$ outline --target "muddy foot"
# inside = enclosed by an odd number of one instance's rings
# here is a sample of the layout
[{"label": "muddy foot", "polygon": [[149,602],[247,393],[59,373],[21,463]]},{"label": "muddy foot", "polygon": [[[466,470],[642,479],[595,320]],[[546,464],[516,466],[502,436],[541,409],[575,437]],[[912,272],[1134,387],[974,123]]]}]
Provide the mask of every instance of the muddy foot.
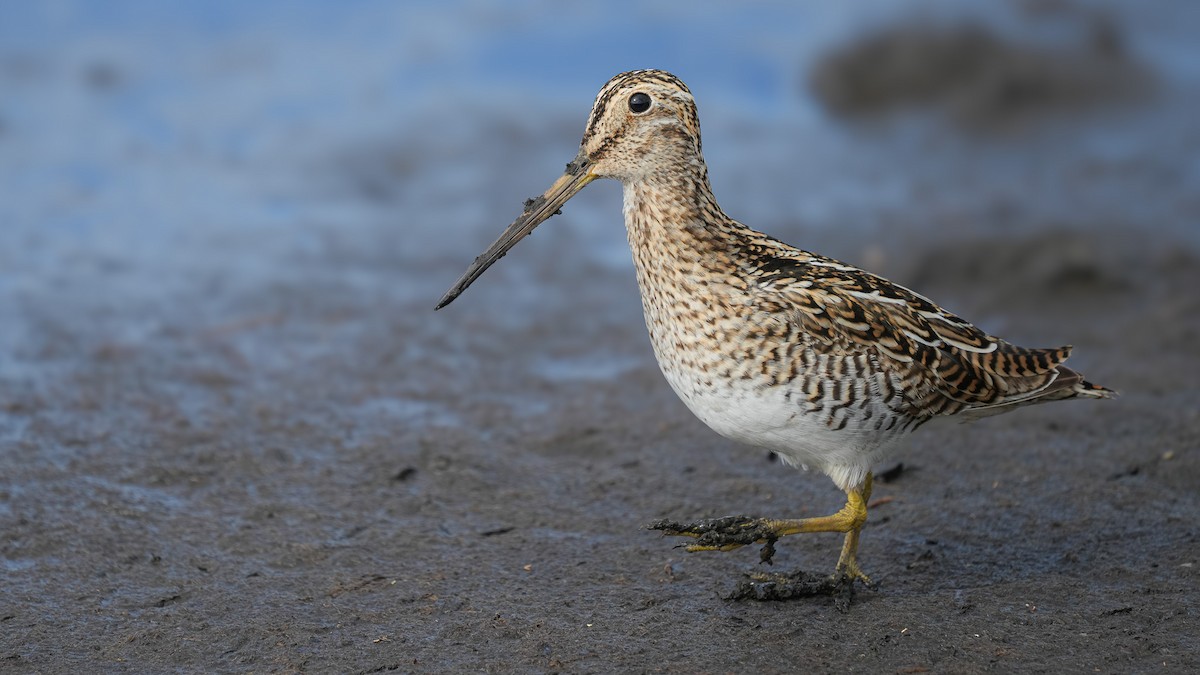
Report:
[{"label": "muddy foot", "polygon": [[684,524],[668,520],[660,520],[648,525],[648,529],[663,531],[666,535],[695,537],[696,542],[685,546],[689,552],[714,550],[725,551],[760,542],[765,544],[760,554],[761,561],[769,564],[774,553],[774,543],[779,537],[769,519],[746,516],[730,516],[721,518],[701,520],[691,523]]},{"label": "muddy foot", "polygon": [[854,597],[856,584],[850,577],[843,575],[820,575],[799,571],[789,573],[755,573],[747,574],[747,579],[740,582],[728,596],[727,600],[779,601],[825,596],[834,598],[836,607],[842,611],[847,611]]}]

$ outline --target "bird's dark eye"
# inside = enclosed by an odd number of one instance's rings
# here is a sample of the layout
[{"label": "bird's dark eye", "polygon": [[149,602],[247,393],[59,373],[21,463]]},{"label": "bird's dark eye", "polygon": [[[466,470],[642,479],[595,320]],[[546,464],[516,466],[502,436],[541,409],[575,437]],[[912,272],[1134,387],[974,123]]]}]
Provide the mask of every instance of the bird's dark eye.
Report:
[{"label": "bird's dark eye", "polygon": [[644,93],[639,92],[633,94],[629,99],[628,104],[631,111],[636,114],[642,113],[649,109],[651,102],[650,96]]}]

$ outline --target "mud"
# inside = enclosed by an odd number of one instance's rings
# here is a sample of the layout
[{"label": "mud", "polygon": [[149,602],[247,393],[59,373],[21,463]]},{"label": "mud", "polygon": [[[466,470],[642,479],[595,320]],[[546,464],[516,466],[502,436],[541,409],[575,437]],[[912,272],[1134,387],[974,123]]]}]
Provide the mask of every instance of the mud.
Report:
[{"label": "mud", "polygon": [[[642,670],[670,672],[815,669],[979,672],[994,670],[1186,671],[1197,667],[1197,528],[1197,330],[1197,265],[1147,264],[1167,272],[1158,279],[1121,269],[1122,291],[1077,289],[1065,299],[1020,294],[1003,276],[988,283],[965,313],[1009,299],[1016,333],[1076,340],[1082,369],[1124,395],[1110,404],[1063,404],[918,435],[901,454],[906,470],[878,487],[860,558],[879,588],[857,591],[852,606],[824,594],[766,604],[729,597],[781,598],[744,574],[761,570],[754,546],[727,553],[689,554],[642,526],[654,518],[719,516],[737,510],[780,516],[820,515],[840,507],[841,495],[824,477],[796,472],[716,437],[691,418],[660,380],[638,325],[632,290],[614,273],[589,279],[626,296],[608,318],[581,320],[571,305],[532,312],[520,322],[494,325],[468,311],[429,318],[428,300],[407,305],[384,290],[363,296],[305,283],[207,301],[241,306],[220,321],[174,316],[135,344],[73,328],[34,306],[24,311],[43,348],[27,357],[39,369],[4,383],[2,664],[10,671],[110,670],[439,671],[468,669],[553,671]],[[615,377],[539,377],[538,362],[595,349],[631,350],[634,360]],[[773,569],[825,574],[837,558],[839,536],[779,540]],[[988,242],[954,249],[962,257],[1005,251]],[[382,282],[396,272],[355,255]],[[935,297],[957,281],[949,278],[921,289]],[[472,367],[458,367],[463,352],[482,354]],[[559,282],[586,295],[583,281],[564,277]]]},{"label": "mud", "polygon": [[[751,573],[736,585],[734,589],[725,599],[731,601],[776,601],[803,600],[823,596],[835,597],[835,605],[841,612],[848,612],[858,588],[858,582],[834,578],[827,574],[816,574],[798,570],[788,573]],[[874,584],[867,586],[874,590]]]},{"label": "mud", "polygon": [[[5,107],[0,163],[8,188],[0,281],[0,672],[1194,672],[1200,669],[1200,316],[1195,95],[1166,77],[1155,97],[1121,112],[1045,123],[998,146],[924,121],[883,131],[830,124],[826,145],[803,128],[771,128],[770,143],[800,151],[741,160],[721,148],[761,147],[700,102],[716,190],[730,212],[783,239],[880,271],[1019,344],[1076,346],[1070,365],[1123,394],[1117,401],[1053,403],[970,424],[922,430],[880,470],[859,559],[878,587],[839,594],[765,602],[731,596],[769,597],[759,572],[820,579],[838,559],[840,535],[789,537],[776,541],[772,567],[760,564],[758,547],[690,555],[645,524],[729,516],[807,517],[835,512],[844,498],[827,478],[783,467],[766,452],[722,440],[693,418],[662,381],[648,344],[612,187],[591,187],[445,311],[431,311],[440,294],[515,213],[522,195],[545,187],[575,149],[586,110],[537,134],[522,126],[543,110],[473,120],[494,140],[430,150],[435,134],[333,141],[301,161],[285,151],[310,139],[308,121],[250,147],[180,143],[186,162],[156,146],[111,144],[123,160],[119,173],[17,173],[33,121]],[[136,107],[144,73],[126,62],[81,69],[33,60],[50,75]],[[786,202],[753,202],[753,187],[720,170],[731,163],[782,196],[816,185],[795,204],[822,203],[822,211],[800,219]],[[215,82],[270,62],[234,49],[212,71]],[[547,161],[513,178],[519,148],[549,146]],[[119,104],[83,98],[79,109],[99,113]],[[54,182],[53,199],[37,200],[39,181]],[[847,192],[819,190],[830,171]],[[294,174],[275,164],[278,155],[295,160]]]}]

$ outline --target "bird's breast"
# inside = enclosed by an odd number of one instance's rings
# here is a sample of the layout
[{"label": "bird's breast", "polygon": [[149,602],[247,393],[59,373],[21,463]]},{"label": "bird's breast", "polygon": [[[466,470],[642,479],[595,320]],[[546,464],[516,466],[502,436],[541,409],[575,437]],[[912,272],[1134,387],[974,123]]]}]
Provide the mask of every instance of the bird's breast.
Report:
[{"label": "bird's breast", "polygon": [[656,359],[668,383],[689,409],[710,428],[729,439],[774,450],[792,463],[807,465],[831,473],[874,457],[906,430],[908,419],[900,412],[899,383],[867,353],[841,354],[822,348],[793,323],[757,308],[751,289],[731,273],[739,267],[729,260],[731,272],[723,274],[707,260],[698,255],[694,243],[670,240],[661,233],[630,230],[630,239],[646,322]]}]

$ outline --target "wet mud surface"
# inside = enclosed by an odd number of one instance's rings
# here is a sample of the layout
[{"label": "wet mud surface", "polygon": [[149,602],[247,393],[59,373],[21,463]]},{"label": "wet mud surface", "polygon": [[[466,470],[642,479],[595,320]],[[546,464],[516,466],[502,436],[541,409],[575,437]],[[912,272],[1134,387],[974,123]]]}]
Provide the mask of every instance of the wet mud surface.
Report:
[{"label": "wet mud surface", "polygon": [[[413,248],[403,193],[382,198],[352,227],[332,212],[301,216],[297,228],[198,229],[183,260],[60,247],[52,235],[30,234],[5,252],[3,359],[0,388],[0,672],[181,672],[1184,672],[1200,670],[1200,265],[1195,167],[1200,137],[1184,111],[1194,99],[1179,98],[1136,106],[1095,133],[1121,133],[1134,150],[1105,159],[1068,159],[1048,189],[1045,174],[1020,168],[1058,162],[1061,139],[1077,132],[1078,117],[1005,142],[1002,152],[1033,159],[988,169],[992,141],[956,140],[971,151],[946,151],[941,130],[915,127],[941,200],[918,186],[870,223],[818,229],[785,213],[754,225],[788,241],[882,272],[1012,341],[1033,346],[1076,345],[1070,365],[1123,394],[1117,401],[1053,403],[970,424],[922,430],[881,469],[858,558],[877,588],[782,599],[746,574],[802,572],[816,586],[838,558],[840,535],[789,536],[776,542],[772,566],[760,564],[758,547],[691,555],[646,525],[743,513],[774,517],[825,516],[844,500],[828,478],[783,467],[766,452],[722,440],[690,415],[659,375],[646,337],[630,265],[597,254],[572,217],[589,209],[574,202],[445,311],[431,311],[439,295],[516,211],[528,189],[498,175],[477,229]],[[422,160],[383,142],[360,163],[376,186],[414,179]],[[850,128],[849,149],[890,143],[878,128]],[[1119,191],[1103,218],[1084,196],[1098,183]],[[611,189],[598,206],[620,244],[619,201]],[[345,174],[347,154],[332,153],[313,173]],[[569,160],[582,117],[554,143]],[[891,171],[904,172],[907,140],[890,150]],[[102,70],[91,79],[120,88],[123,76]],[[1151,137],[1164,128],[1175,134],[1165,154]],[[499,150],[455,159],[477,163],[505,156]],[[733,142],[710,134],[705,149]]]},{"label": "wet mud surface", "polygon": [[[644,525],[664,515],[684,519],[738,512],[797,517],[835,511],[843,497],[825,477],[791,470],[708,432],[673,398],[652,363],[627,280],[601,277],[624,309],[580,323],[575,306],[545,308],[505,327],[479,322],[469,311],[430,318],[427,303],[392,305],[385,292],[365,297],[306,285],[268,290],[219,321],[169,320],[134,346],[63,328],[31,308],[47,339],[35,362],[62,372],[5,386],[3,665],[15,672],[81,667],[370,672],[377,671],[520,670],[787,671],[800,662],[817,669],[986,671],[1016,669],[1187,670],[1197,665],[1198,437],[1198,298],[1179,289],[1200,287],[1197,259],[1172,252],[1113,271],[1125,286],[1018,294],[1002,277],[973,291],[978,311],[1004,302],[1018,331],[1040,339],[1071,334],[1088,375],[1124,391],[1115,402],[1050,406],[918,435],[900,454],[907,470],[878,487],[859,558],[879,588],[858,590],[847,613],[830,597],[766,603],[734,599],[748,571],[830,571],[841,542],[836,535],[780,539],[772,569],[760,565],[756,546],[725,553],[688,554]],[[540,360],[605,347],[628,344],[635,360],[617,376],[589,379],[538,377]],[[471,369],[456,368],[462,350],[485,354]],[[259,352],[283,351],[277,360],[250,358]]]}]

